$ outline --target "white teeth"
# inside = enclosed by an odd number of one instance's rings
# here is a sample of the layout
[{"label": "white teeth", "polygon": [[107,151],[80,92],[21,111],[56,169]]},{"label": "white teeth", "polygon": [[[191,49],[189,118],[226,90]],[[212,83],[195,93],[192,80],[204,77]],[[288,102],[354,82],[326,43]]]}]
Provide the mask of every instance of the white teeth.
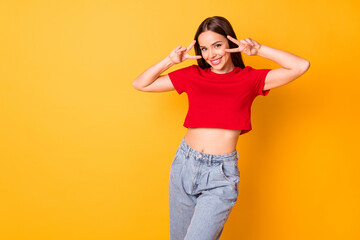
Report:
[{"label": "white teeth", "polygon": [[219,59],[215,61],[210,61],[214,64],[218,64],[220,62],[221,58],[219,58]]}]

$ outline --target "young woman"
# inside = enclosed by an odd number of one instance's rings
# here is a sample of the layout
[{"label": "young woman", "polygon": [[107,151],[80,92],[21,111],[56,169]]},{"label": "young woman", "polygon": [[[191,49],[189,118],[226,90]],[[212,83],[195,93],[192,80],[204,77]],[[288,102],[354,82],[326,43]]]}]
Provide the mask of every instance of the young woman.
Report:
[{"label": "young woman", "polygon": [[[296,79],[306,72],[310,65],[309,61],[290,53],[261,44],[250,38],[238,41],[229,20],[219,16],[215,16],[205,19],[199,26],[194,39],[188,47],[178,46],[166,57],[145,71],[134,80],[133,87],[138,90],[149,92],[162,92],[175,90],[180,94],[186,91],[189,101],[189,109],[183,125],[188,129],[177,150],[170,169],[169,194],[170,234],[171,240],[206,240],[219,239],[226,221],[238,197],[238,183],[240,179],[240,172],[237,165],[238,155],[236,148],[238,136],[251,131],[250,112],[251,105],[256,96],[261,95],[265,96],[269,93],[270,89],[284,85]],[[241,56],[241,52],[251,56],[260,56],[274,61],[283,67],[275,69],[255,69],[249,66],[245,67]],[[198,65],[193,65],[176,70],[166,75],[160,75],[170,67],[187,59],[197,59]],[[194,47],[196,56],[187,54]]]}]

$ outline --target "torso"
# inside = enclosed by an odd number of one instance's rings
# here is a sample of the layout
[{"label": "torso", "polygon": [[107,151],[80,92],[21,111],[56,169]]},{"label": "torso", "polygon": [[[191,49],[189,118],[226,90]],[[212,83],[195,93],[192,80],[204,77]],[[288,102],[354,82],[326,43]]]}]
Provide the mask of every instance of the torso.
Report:
[{"label": "torso", "polygon": [[226,129],[214,128],[188,128],[184,139],[187,144],[194,149],[200,152],[211,154],[227,154],[232,152],[236,150],[237,141],[241,130]]}]

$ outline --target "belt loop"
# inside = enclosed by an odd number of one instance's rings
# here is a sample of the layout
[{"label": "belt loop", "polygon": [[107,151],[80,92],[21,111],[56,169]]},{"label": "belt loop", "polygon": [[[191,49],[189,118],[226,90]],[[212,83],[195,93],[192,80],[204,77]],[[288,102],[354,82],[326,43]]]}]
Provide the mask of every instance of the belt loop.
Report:
[{"label": "belt loop", "polygon": [[211,166],[212,160],[211,162],[212,155],[211,154],[209,155],[208,166]]},{"label": "belt loop", "polygon": [[190,149],[189,147],[186,155],[186,158],[188,158]]}]

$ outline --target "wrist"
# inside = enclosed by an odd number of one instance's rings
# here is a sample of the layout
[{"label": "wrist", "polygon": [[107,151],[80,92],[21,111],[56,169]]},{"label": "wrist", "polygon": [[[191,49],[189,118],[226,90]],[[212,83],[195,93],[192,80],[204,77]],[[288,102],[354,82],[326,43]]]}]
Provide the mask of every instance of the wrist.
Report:
[{"label": "wrist", "polygon": [[166,67],[166,68],[170,68],[171,66],[175,65],[174,61],[173,63],[169,55],[164,58],[164,59]]},{"label": "wrist", "polygon": [[262,44],[260,44],[260,46],[258,50],[256,55],[258,56],[262,56],[264,49],[264,45]]},{"label": "wrist", "polygon": [[167,55],[165,59],[166,59],[167,64],[175,65],[175,64],[171,59],[169,55]]}]

